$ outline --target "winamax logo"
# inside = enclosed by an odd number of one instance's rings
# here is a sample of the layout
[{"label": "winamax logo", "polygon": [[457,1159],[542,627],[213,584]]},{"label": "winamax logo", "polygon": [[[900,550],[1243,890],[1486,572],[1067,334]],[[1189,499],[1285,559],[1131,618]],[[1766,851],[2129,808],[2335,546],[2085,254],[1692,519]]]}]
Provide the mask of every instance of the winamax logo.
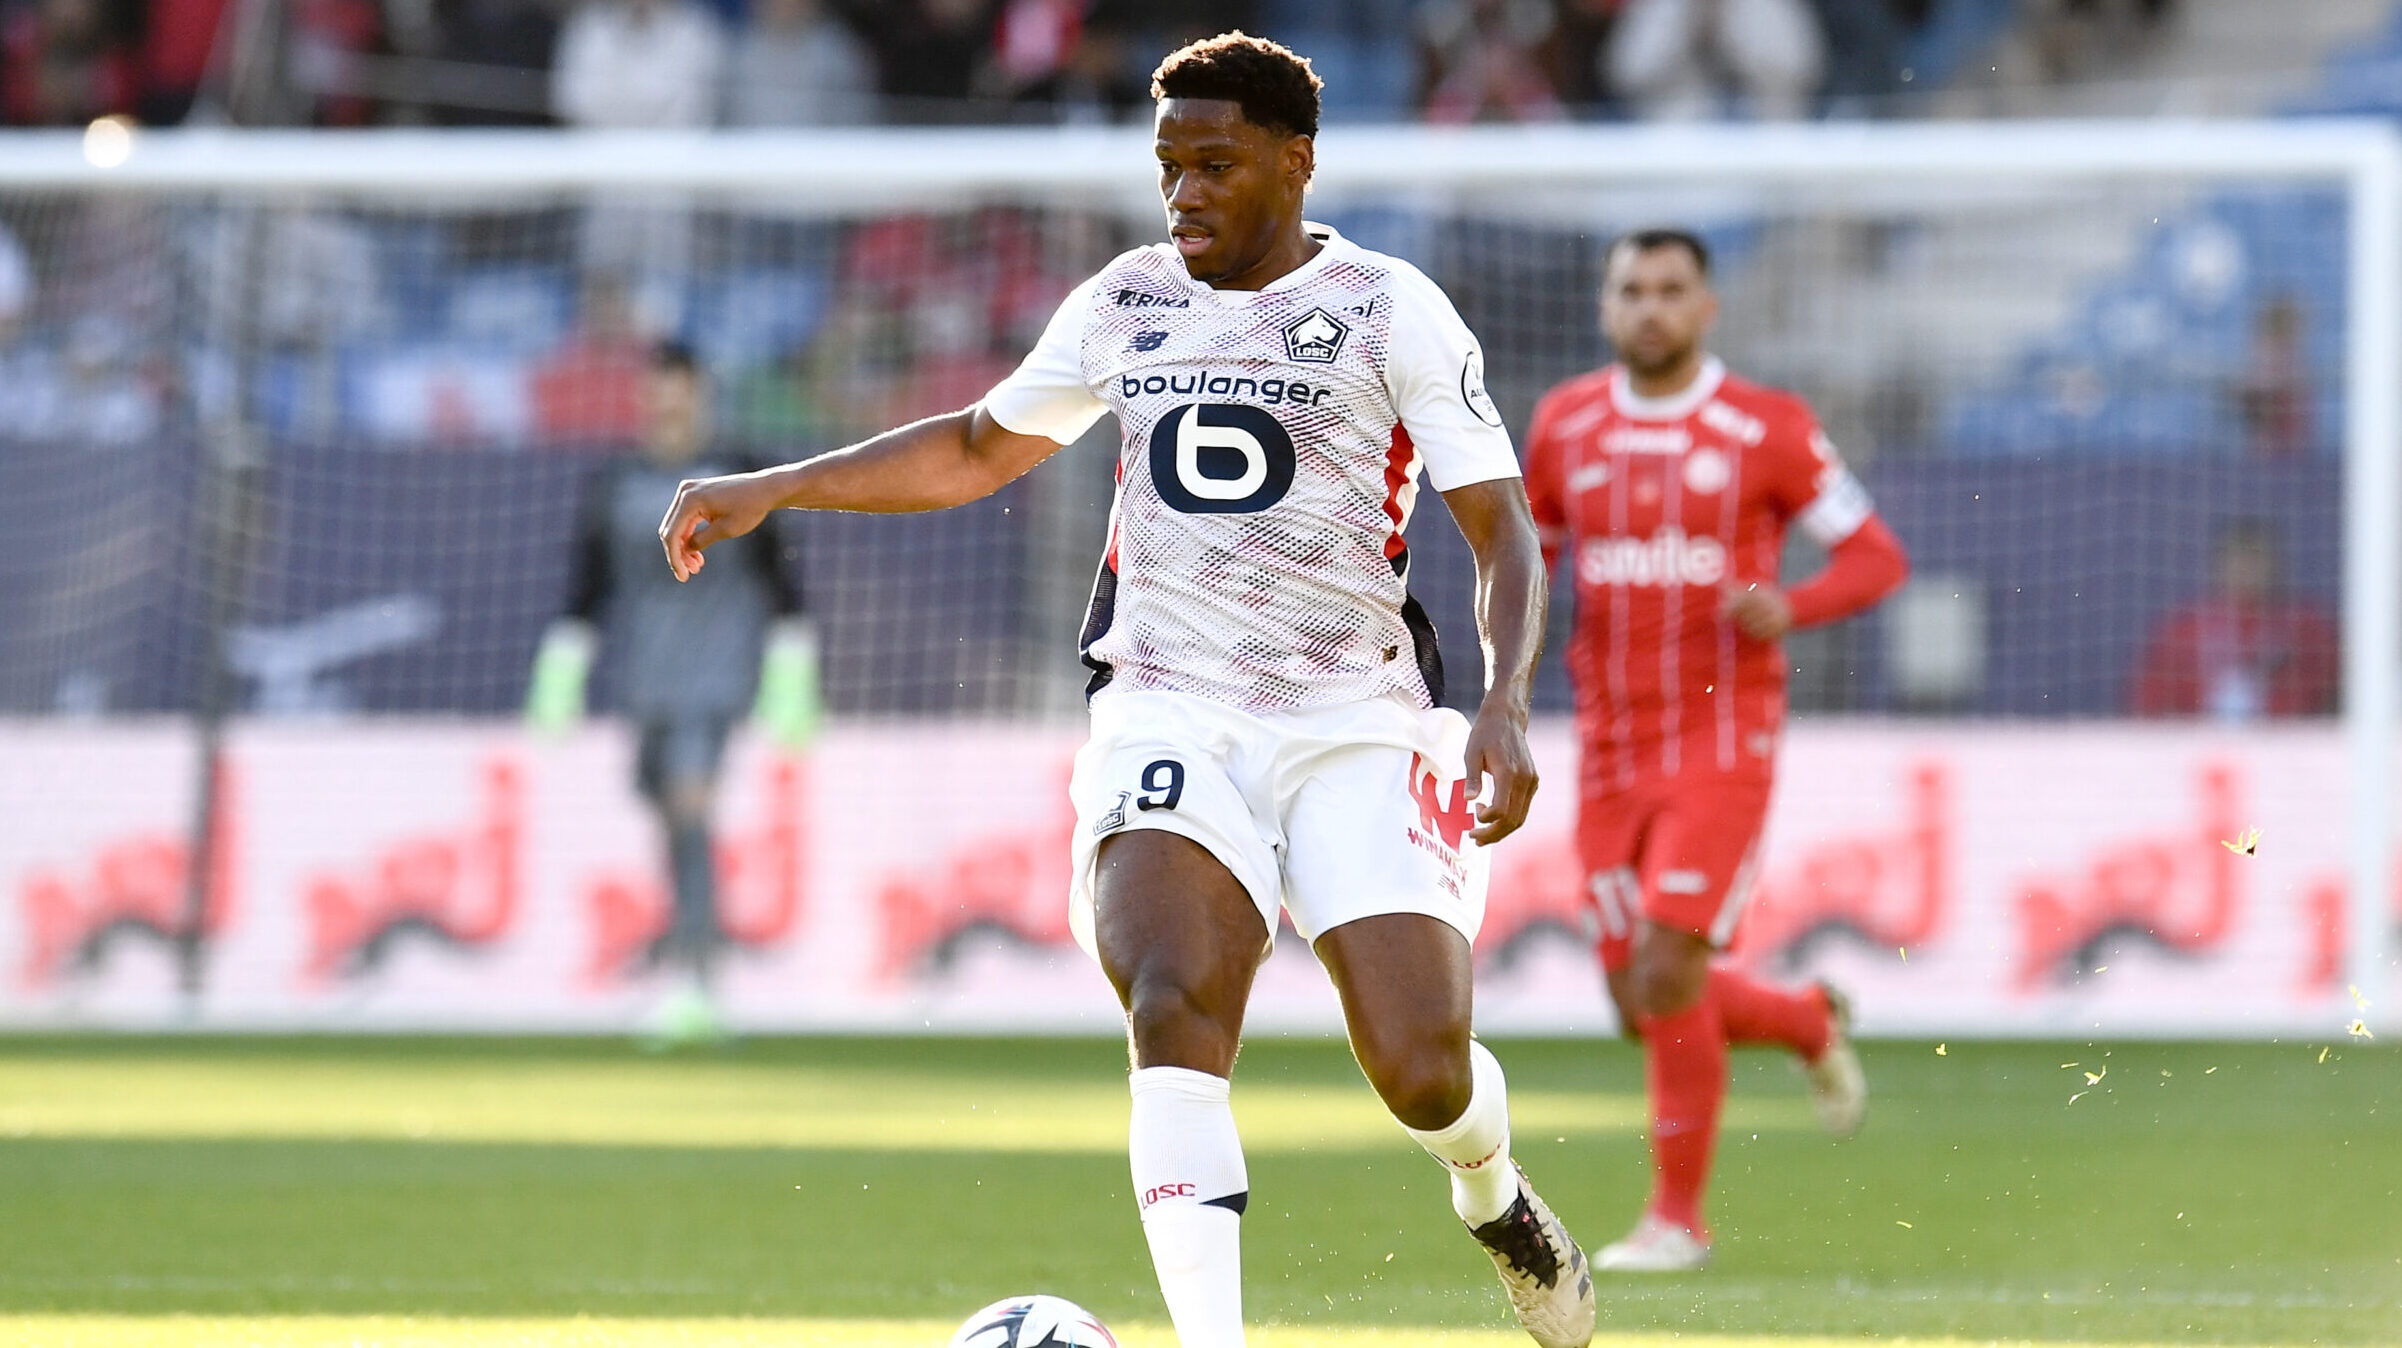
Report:
[{"label": "winamax logo", "polygon": [[1418,832],[1430,838],[1439,836],[1444,847],[1456,851],[1474,821],[1465,778],[1451,780],[1447,794],[1434,768],[1421,756],[1414,756],[1410,774],[1409,790],[1419,809]]}]

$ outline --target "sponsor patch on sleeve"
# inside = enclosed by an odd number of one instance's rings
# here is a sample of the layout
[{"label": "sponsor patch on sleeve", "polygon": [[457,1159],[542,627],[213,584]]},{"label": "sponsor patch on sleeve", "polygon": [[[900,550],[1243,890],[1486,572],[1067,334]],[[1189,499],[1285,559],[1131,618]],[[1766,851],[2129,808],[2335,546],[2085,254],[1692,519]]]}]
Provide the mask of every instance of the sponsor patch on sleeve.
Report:
[{"label": "sponsor patch on sleeve", "polygon": [[1485,385],[1483,362],[1480,352],[1472,347],[1465,356],[1460,375],[1460,388],[1463,399],[1469,409],[1481,422],[1497,428],[1503,426],[1503,420]]}]

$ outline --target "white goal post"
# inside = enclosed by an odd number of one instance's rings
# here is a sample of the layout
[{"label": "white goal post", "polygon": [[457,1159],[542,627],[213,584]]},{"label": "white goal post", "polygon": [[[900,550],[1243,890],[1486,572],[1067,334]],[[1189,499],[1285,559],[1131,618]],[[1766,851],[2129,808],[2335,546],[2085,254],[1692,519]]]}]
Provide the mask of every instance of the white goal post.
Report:
[{"label": "white goal post", "polygon": [[[2382,122],[2142,122],[2138,123],[1858,124],[1769,127],[1330,128],[1320,137],[1313,203],[1390,218],[1467,214],[1561,226],[1608,204],[1608,228],[1684,211],[1876,214],[1884,205],[1972,214],[1985,202],[2034,219],[2054,192],[2109,197],[2094,217],[2140,240],[2148,205],[2209,184],[2294,185],[2340,196],[2344,257],[2319,260],[2341,278],[2340,403],[2328,429],[2340,461],[2341,814],[2345,982],[2367,1006],[2369,1023],[2402,1031],[2395,909],[2398,738],[2402,738],[2402,133]],[[210,197],[278,207],[322,201],[431,214],[525,201],[631,200],[754,210],[769,217],[842,217],[1003,201],[1157,220],[1148,136],[1140,128],[909,130],[743,133],[131,131],[113,127],[0,136],[0,217],[9,198]],[[2019,337],[1991,336],[1976,380],[2076,317],[2067,281],[2049,298],[2028,294]],[[1863,228],[1815,246],[1876,248],[1901,257],[1994,246],[1988,236],[1926,230],[1905,239]],[[1880,349],[1793,355],[1814,340],[1802,321],[1778,338],[1754,341],[1767,370],[1881,360]],[[1895,722],[1933,737],[1967,725],[1996,737],[2028,722],[1962,705]],[[2135,266],[2123,241],[2089,249],[2095,275]],[[1059,697],[1031,695],[996,705],[1025,716],[1059,714]],[[1794,245],[1736,227],[1732,234],[1755,257]],[[1405,220],[1391,237],[1441,246],[1439,227]],[[1876,325],[1872,313],[1825,320],[1842,340]],[[1510,295],[1493,304],[1559,304],[1559,296]],[[1953,314],[1961,327],[1998,326],[1973,309]],[[1508,410],[1522,432],[1527,389]],[[2022,264],[2038,280],[2046,252]],[[1555,794],[1573,779],[1555,771]]]}]

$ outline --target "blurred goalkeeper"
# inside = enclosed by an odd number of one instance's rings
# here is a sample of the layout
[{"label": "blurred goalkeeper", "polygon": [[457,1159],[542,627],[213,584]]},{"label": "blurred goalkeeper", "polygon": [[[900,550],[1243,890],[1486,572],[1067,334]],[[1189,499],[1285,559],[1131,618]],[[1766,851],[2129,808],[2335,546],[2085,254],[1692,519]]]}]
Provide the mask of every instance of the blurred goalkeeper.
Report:
[{"label": "blurred goalkeeper", "polygon": [[654,349],[647,376],[648,428],[640,451],[599,472],[586,487],[571,568],[567,614],[552,623],[539,649],[529,690],[528,718],[542,730],[562,730],[581,715],[596,647],[606,645],[603,682],[606,700],[637,726],[636,785],[658,814],[665,840],[674,902],[667,922],[637,967],[669,971],[675,981],[648,1028],[663,1043],[707,1041],[723,1034],[710,993],[710,974],[722,933],[717,914],[711,816],[725,748],[733,726],[748,710],[787,748],[805,743],[815,722],[812,651],[787,561],[793,549],[772,530],[729,544],[730,562],[687,588],[657,566],[657,519],[685,477],[743,470],[750,465],[714,444],[708,379],[688,347],[667,342]]}]

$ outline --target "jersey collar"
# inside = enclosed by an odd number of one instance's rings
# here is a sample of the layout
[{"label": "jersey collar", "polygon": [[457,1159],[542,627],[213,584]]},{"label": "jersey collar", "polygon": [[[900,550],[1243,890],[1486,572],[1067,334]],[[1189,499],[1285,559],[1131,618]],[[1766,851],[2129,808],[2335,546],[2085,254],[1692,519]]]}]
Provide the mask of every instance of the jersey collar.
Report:
[{"label": "jersey collar", "polygon": [[1612,403],[1621,415],[1638,420],[1674,421],[1689,417],[1717,393],[1727,375],[1724,363],[1716,355],[1705,355],[1700,371],[1687,387],[1673,394],[1648,398],[1634,392],[1623,366],[1611,366],[1608,388]]}]

